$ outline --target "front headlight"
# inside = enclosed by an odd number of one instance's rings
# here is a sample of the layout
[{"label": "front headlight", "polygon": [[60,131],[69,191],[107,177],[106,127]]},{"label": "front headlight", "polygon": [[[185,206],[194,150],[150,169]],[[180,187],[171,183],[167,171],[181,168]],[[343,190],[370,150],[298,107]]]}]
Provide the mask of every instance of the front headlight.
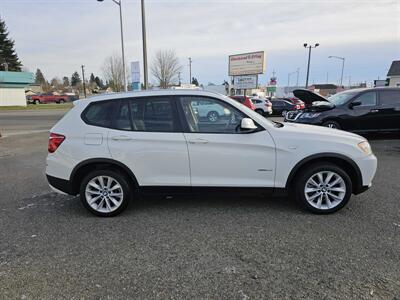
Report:
[{"label": "front headlight", "polygon": [[372,152],[370,145],[367,141],[363,141],[363,142],[358,143],[358,145],[357,145],[360,150],[366,155],[370,155]]},{"label": "front headlight", "polygon": [[299,117],[302,118],[314,118],[318,117],[321,113],[304,113]]}]

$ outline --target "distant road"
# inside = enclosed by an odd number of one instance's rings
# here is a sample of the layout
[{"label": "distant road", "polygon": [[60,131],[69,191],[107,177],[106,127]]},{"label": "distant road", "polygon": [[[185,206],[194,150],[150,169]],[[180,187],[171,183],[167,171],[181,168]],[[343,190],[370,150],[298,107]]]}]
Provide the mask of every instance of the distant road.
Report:
[{"label": "distant road", "polygon": [[62,109],[51,109],[46,110],[32,110],[10,111],[0,111],[0,132],[2,136],[9,136],[29,133],[44,132],[49,130],[68,110]]}]

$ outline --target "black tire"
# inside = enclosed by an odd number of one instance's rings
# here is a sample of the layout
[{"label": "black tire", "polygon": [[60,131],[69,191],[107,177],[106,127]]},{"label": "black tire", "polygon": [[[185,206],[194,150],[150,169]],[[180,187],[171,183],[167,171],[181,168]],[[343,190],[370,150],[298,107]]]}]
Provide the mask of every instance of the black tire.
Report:
[{"label": "black tire", "polygon": [[[304,167],[305,170],[296,176],[295,180],[294,193],[295,198],[300,205],[305,209],[313,213],[320,214],[327,214],[335,212],[343,208],[348,202],[351,196],[352,192],[352,184],[351,180],[349,176],[342,168],[335,165],[331,163],[325,162],[321,162]],[[306,198],[305,191],[306,185],[309,179],[315,176],[320,172],[332,172],[340,176],[342,179],[346,189],[344,193],[343,198],[340,202],[333,207],[329,208],[318,208],[310,204]],[[323,198],[324,205],[328,204],[323,195],[322,200]],[[319,196],[314,199],[318,202]],[[316,205],[318,203],[313,203]],[[325,180],[327,179],[325,176]],[[338,177],[334,177],[334,179]]]},{"label": "black tire", "polygon": [[40,102],[39,100],[34,100],[34,104],[36,105],[41,103]]},{"label": "black tire", "polygon": [[[80,188],[80,198],[82,202],[83,206],[96,216],[107,217],[112,217],[117,215],[123,212],[127,207],[131,198],[132,192],[127,181],[126,177],[118,172],[111,170],[97,170],[92,172],[85,176],[85,177],[81,183]],[[88,203],[88,199],[86,197],[86,187],[90,181],[99,176],[105,176],[110,177],[116,181],[121,187],[123,194],[122,198],[121,203],[118,208],[112,211],[108,212],[102,212],[95,209]],[[112,203],[110,200],[109,202],[111,205]]]},{"label": "black tire", "polygon": [[58,105],[59,104],[65,103],[65,100],[61,99],[58,101]]},{"label": "black tire", "polygon": [[207,117],[210,122],[214,122],[218,121],[219,117],[219,116],[218,112],[214,111],[210,111],[207,115]]},{"label": "black tire", "polygon": [[264,111],[261,109],[255,109],[255,113],[256,112],[263,116],[264,115]]},{"label": "black tire", "polygon": [[285,117],[288,111],[287,110],[283,110],[281,113],[282,117]]},{"label": "black tire", "polygon": [[325,121],[322,125],[325,127],[327,127],[335,129],[341,129],[341,127],[339,123],[335,121],[331,120],[327,121]]}]

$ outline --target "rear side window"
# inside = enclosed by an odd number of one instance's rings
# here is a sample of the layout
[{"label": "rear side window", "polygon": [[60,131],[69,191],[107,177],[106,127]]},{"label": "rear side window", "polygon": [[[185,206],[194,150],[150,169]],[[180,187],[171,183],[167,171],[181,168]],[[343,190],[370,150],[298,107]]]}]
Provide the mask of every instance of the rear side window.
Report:
[{"label": "rear side window", "polygon": [[112,122],[112,118],[114,110],[114,107],[118,104],[113,101],[100,101],[102,102],[97,102],[90,104],[88,108],[84,112],[82,116],[84,121],[88,124],[96,126],[105,127],[110,127]]},{"label": "rear side window", "polygon": [[359,102],[357,101],[361,102],[361,105],[359,106],[375,106],[376,104],[376,93],[374,92],[368,92],[362,94],[354,100],[356,101]]},{"label": "rear side window", "polygon": [[400,106],[400,90],[398,91],[393,91],[390,90],[386,91],[380,91],[380,105],[384,107]]},{"label": "rear side window", "polygon": [[132,99],[130,102],[130,107],[132,127],[132,131],[164,132],[172,132],[176,131],[177,126],[172,103],[169,98],[159,97],[152,98],[144,98]]}]

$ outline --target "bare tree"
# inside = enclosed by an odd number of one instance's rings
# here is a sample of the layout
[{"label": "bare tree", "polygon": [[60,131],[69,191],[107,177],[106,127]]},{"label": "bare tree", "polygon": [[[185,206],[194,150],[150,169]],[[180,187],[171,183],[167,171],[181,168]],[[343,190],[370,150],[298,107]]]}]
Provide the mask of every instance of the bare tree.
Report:
[{"label": "bare tree", "polygon": [[119,92],[124,90],[123,82],[124,82],[123,66],[121,57],[117,54],[113,54],[105,59],[105,60],[102,67],[102,71],[105,79],[114,92]]},{"label": "bare tree", "polygon": [[158,50],[155,56],[151,67],[151,71],[153,75],[158,81],[161,88],[166,88],[177,82],[178,77],[179,73],[182,68],[179,62],[179,60],[174,50]]}]

